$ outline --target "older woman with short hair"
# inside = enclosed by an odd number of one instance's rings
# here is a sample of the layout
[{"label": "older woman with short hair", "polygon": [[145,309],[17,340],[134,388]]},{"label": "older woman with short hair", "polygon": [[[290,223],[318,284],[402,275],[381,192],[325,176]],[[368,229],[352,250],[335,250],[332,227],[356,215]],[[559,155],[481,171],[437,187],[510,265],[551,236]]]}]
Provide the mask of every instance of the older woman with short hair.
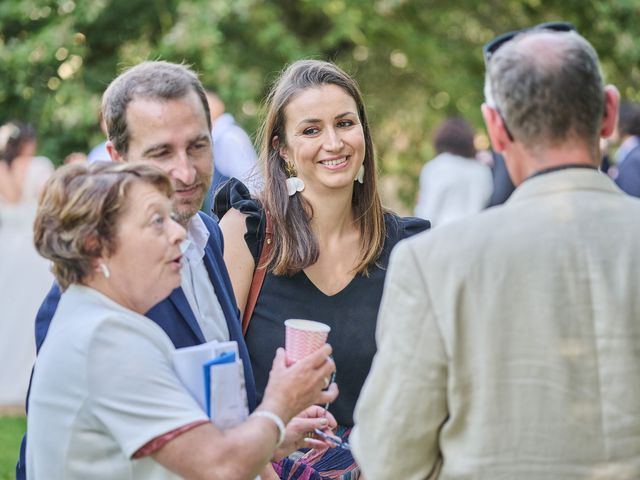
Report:
[{"label": "older woman with short hair", "polygon": [[283,350],[276,352],[270,379],[261,405],[244,423],[223,432],[215,427],[182,385],[172,367],[173,345],[164,332],[143,314],[180,284],[181,245],[186,230],[173,220],[170,200],[173,190],[169,178],[157,168],[140,164],[95,164],[90,166],[70,165],[59,170],[48,183],[35,221],[35,243],[39,253],[53,262],[53,271],[64,292],[35,366],[29,406],[27,468],[29,479],[138,479],[185,478],[254,479],[270,459],[280,457],[301,446],[304,429],[284,428],[291,418],[311,404],[331,401],[338,395],[334,384],[325,392],[326,379],[335,370],[328,345],[288,368]]}]

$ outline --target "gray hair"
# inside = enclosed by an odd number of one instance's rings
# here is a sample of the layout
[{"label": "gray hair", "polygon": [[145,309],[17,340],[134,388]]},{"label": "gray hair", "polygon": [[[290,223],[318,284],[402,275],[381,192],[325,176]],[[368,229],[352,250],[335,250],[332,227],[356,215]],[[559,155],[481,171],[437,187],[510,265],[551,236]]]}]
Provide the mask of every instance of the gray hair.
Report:
[{"label": "gray hair", "polygon": [[196,73],[187,66],[163,61],[146,61],[126,70],[115,79],[111,83],[104,93],[102,100],[102,114],[106,122],[109,140],[113,143],[115,150],[124,155],[128,151],[130,135],[126,117],[127,106],[136,98],[167,100],[181,99],[192,91],[198,95],[204,109],[209,129],[211,130],[210,112],[205,91]]},{"label": "gray hair", "polygon": [[575,32],[560,33],[556,32],[552,35],[562,35],[565,41],[557,43],[554,51],[541,55],[536,51],[518,48],[523,38],[539,34],[546,31],[538,30],[519,35],[494,53],[488,65],[484,91],[487,104],[498,110],[511,134],[527,148],[532,149],[556,145],[570,138],[582,139],[592,149],[597,146],[601,122],[605,107],[603,80],[599,68],[597,53],[587,40]]}]

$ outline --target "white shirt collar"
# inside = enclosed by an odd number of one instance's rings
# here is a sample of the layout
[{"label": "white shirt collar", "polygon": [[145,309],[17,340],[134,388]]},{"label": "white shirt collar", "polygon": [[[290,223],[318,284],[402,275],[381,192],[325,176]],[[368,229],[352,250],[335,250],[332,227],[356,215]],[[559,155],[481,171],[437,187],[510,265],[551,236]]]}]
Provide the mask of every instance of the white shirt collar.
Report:
[{"label": "white shirt collar", "polygon": [[205,248],[209,238],[209,232],[199,214],[196,213],[189,221],[187,228],[187,236],[181,244],[181,250],[184,256],[188,258],[189,261],[194,262],[201,260],[204,256]]},{"label": "white shirt collar", "polygon": [[206,340],[229,341],[229,332],[224,313],[217,297],[203,259],[206,245],[210,234],[200,215],[195,214],[187,225],[187,237],[181,245],[183,254],[181,275],[182,279],[181,286],[184,294]]}]

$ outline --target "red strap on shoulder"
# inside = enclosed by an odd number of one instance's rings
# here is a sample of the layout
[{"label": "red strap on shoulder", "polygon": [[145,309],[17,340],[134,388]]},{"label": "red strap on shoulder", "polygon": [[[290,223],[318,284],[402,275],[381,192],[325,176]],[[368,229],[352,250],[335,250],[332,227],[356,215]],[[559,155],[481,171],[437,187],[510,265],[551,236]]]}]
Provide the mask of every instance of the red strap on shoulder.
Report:
[{"label": "red strap on shoulder", "polygon": [[256,303],[266,275],[267,269],[267,261],[273,248],[272,231],[272,226],[269,213],[267,210],[265,214],[266,221],[265,232],[265,236],[260,257],[254,273],[242,319],[242,327],[243,335],[246,335]]}]

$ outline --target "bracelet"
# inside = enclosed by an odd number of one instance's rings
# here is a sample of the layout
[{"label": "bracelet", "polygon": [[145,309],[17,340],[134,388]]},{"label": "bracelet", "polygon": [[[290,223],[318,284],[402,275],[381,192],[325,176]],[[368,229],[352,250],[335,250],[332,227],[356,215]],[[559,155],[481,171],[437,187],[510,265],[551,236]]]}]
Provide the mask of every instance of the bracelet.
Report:
[{"label": "bracelet", "polygon": [[283,421],[279,416],[272,412],[265,410],[261,410],[259,411],[254,411],[250,416],[256,416],[263,417],[269,419],[277,426],[279,433],[279,438],[275,448],[278,448],[282,444],[285,438],[286,429],[285,425]]}]

